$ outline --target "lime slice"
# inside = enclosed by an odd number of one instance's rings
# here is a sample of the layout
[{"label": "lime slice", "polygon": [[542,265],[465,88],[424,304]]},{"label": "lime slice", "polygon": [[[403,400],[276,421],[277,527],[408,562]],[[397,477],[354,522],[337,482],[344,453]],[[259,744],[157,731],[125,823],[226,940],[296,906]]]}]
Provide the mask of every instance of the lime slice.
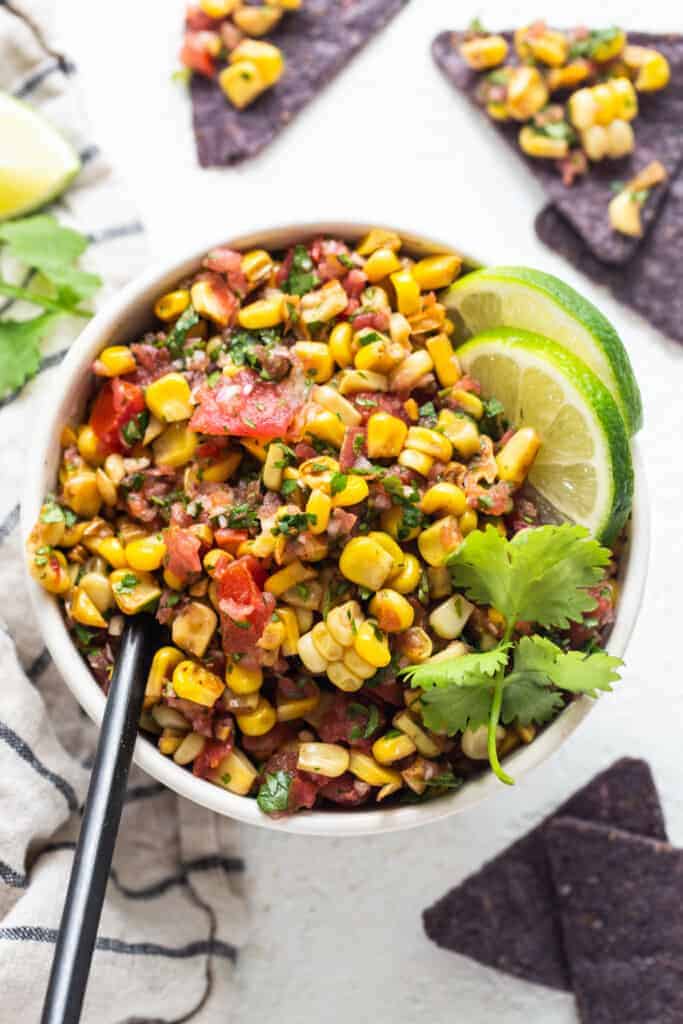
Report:
[{"label": "lime slice", "polygon": [[51,125],[29,107],[4,93],[0,93],[0,221],[27,213],[43,205],[62,192],[80,169],[80,161],[75,151]]},{"label": "lime slice", "polygon": [[458,351],[463,369],[481,383],[483,397],[495,397],[503,404],[507,421],[514,427],[533,426],[540,436],[542,444],[528,478],[529,482],[563,519],[586,526],[594,536],[607,543],[613,540],[625,522],[631,507],[633,490],[633,473],[628,436],[620,413],[610,393],[588,366],[561,346],[545,337],[521,330],[501,328],[477,335]]},{"label": "lime slice", "polygon": [[495,327],[512,327],[537,332],[559,343],[586,363],[607,387],[616,400],[631,435],[642,426],[642,407],[639,389],[627,354],[616,330],[599,310],[565,283],[553,276],[533,269],[520,267],[491,267],[469,274],[450,287],[445,300],[451,314],[455,313],[456,339],[462,340]]}]

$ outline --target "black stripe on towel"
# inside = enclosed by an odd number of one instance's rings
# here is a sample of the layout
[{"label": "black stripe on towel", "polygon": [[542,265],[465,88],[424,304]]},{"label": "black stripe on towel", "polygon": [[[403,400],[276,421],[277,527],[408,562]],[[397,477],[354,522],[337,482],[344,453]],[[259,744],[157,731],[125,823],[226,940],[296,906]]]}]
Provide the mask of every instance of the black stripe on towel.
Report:
[{"label": "black stripe on towel", "polygon": [[44,648],[34,660],[28,668],[26,673],[29,679],[34,682],[40,677],[50,663],[51,659],[48,649]]},{"label": "black stripe on towel", "polygon": [[[119,939],[101,936],[97,938],[95,948],[100,951],[136,955],[157,956],[172,959],[183,959],[210,953],[232,961],[236,960],[237,952],[235,947],[219,940],[198,940],[179,947],[171,947],[149,942],[125,942]],[[55,944],[58,933],[57,929],[26,925],[0,928],[0,940],[21,942],[26,941],[38,943]]]},{"label": "black stripe on towel", "polygon": [[0,881],[14,888],[26,888],[28,883],[27,877],[22,873],[17,872],[4,862],[0,860]]},{"label": "black stripe on towel", "polygon": [[99,146],[92,144],[83,148],[79,153],[79,157],[83,166],[91,162],[99,156],[101,152]]},{"label": "black stripe on towel", "polygon": [[64,797],[70,810],[75,811],[78,807],[78,802],[75,791],[69,782],[46,767],[36,756],[26,742],[4,723],[0,721],[0,739],[6,743],[28,764],[41,776],[51,783],[54,787],[60,791]]},{"label": "black stripe on towel", "polygon": [[8,538],[18,524],[20,513],[20,506],[18,504],[13,507],[0,524],[0,543],[1,543]]},{"label": "black stripe on towel", "polygon": [[33,91],[55,72],[59,71],[64,74],[69,75],[75,71],[75,65],[63,58],[54,58],[47,64],[37,70],[27,79],[22,84],[13,94],[16,98],[23,99],[30,95]]},{"label": "black stripe on towel", "polygon": [[144,233],[144,225],[139,221],[132,221],[124,224],[114,225],[96,230],[88,233],[87,238],[91,244],[98,244]]}]

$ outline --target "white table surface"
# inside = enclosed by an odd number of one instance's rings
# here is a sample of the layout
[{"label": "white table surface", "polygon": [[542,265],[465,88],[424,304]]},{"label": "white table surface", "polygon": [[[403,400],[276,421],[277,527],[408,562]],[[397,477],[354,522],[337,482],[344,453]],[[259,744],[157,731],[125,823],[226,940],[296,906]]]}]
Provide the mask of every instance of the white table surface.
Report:
[{"label": "white table surface", "polygon": [[[533,232],[533,219],[542,202],[541,192],[480,118],[453,94],[430,60],[429,41],[439,30],[461,26],[471,12],[449,0],[415,0],[261,156],[233,170],[201,171],[195,161],[187,96],[169,80],[175,63],[184,0],[119,0],[115,3],[56,0],[64,45],[80,66],[87,105],[97,137],[123,175],[147,225],[154,259],[181,252],[202,237],[237,234],[253,225],[322,218],[391,221],[446,239],[486,260],[542,266],[574,284],[602,307],[622,332],[644,393],[647,422],[642,436],[654,514],[653,552],[647,595],[618,694],[608,696],[558,755],[513,790],[505,790],[487,805],[424,830],[368,840],[297,839],[253,829],[243,835],[254,931],[237,969],[238,1008],[231,1024],[278,1019],[283,1024],[329,1024],[350,1020],[398,1024],[445,1021],[568,1024],[577,1020],[571,997],[521,982],[439,950],[425,939],[419,912],[529,827],[597,771],[622,754],[643,755],[653,766],[674,841],[683,841],[683,797],[680,784],[683,685],[677,656],[683,559],[681,426],[683,351],[540,246]],[[576,22],[646,28],[642,5],[628,0],[603,0],[602,5],[576,0],[571,6]],[[533,20],[546,5],[530,2],[479,2],[470,10],[494,28]],[[646,6],[649,28],[681,28],[674,4],[653,0]]]}]

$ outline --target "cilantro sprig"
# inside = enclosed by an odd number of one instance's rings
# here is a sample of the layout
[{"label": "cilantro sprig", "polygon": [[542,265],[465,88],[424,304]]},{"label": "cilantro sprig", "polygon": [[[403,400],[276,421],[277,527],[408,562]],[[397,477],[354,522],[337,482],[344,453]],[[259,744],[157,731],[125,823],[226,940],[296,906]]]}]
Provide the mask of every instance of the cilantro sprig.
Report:
[{"label": "cilantro sprig", "polygon": [[428,728],[454,733],[487,725],[489,762],[498,779],[510,785],[513,781],[499,764],[495,734],[499,723],[544,724],[563,707],[565,693],[597,696],[599,691],[611,691],[611,684],[619,679],[620,660],[600,650],[589,653],[563,650],[548,638],[537,634],[514,640],[516,624],[522,620],[546,629],[565,629],[596,607],[597,602],[588,590],[601,580],[611,552],[592,539],[585,528],[564,524],[523,531],[508,541],[492,527],[469,534],[447,563],[455,586],[477,604],[491,606],[504,617],[506,628],[500,643],[491,650],[404,668],[412,686],[424,690],[421,700],[423,719]]}]

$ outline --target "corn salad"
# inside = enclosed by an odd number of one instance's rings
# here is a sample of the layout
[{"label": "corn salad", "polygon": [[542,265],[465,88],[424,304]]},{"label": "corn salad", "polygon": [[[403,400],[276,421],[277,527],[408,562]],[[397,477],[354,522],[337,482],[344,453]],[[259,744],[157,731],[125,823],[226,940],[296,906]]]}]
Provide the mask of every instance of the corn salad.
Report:
[{"label": "corn salad", "polygon": [[[412,257],[394,232],[375,228],[355,246],[335,237],[306,240],[284,252],[212,250],[197,273],[157,299],[150,333],[131,343],[114,337],[93,364],[95,388],[83,421],[63,426],[61,464],[54,494],[47,497],[27,545],[30,572],[46,590],[59,596],[74,640],[106,691],[125,617],[152,609],[168,631],[166,643],[154,654],[140,726],[161,752],[197,775],[238,795],[256,797],[266,814],[288,813],[322,804],[350,807],[390,799],[422,799],[442,793],[482,764],[481,743],[474,733],[451,739],[428,730],[421,719],[420,690],[411,690],[397,677],[401,667],[489,648],[503,632],[500,616],[456,593],[445,562],[467,534],[493,523],[504,535],[535,526],[538,510],[522,488],[540,445],[535,430],[503,423],[501,403],[483,399],[476,381],[462,374],[451,340],[454,329],[437,294],[462,272],[460,256],[450,251]],[[608,585],[590,623],[576,624],[582,645],[609,626],[614,600]],[[500,732],[501,753],[533,739],[533,730],[509,725]]]}]

